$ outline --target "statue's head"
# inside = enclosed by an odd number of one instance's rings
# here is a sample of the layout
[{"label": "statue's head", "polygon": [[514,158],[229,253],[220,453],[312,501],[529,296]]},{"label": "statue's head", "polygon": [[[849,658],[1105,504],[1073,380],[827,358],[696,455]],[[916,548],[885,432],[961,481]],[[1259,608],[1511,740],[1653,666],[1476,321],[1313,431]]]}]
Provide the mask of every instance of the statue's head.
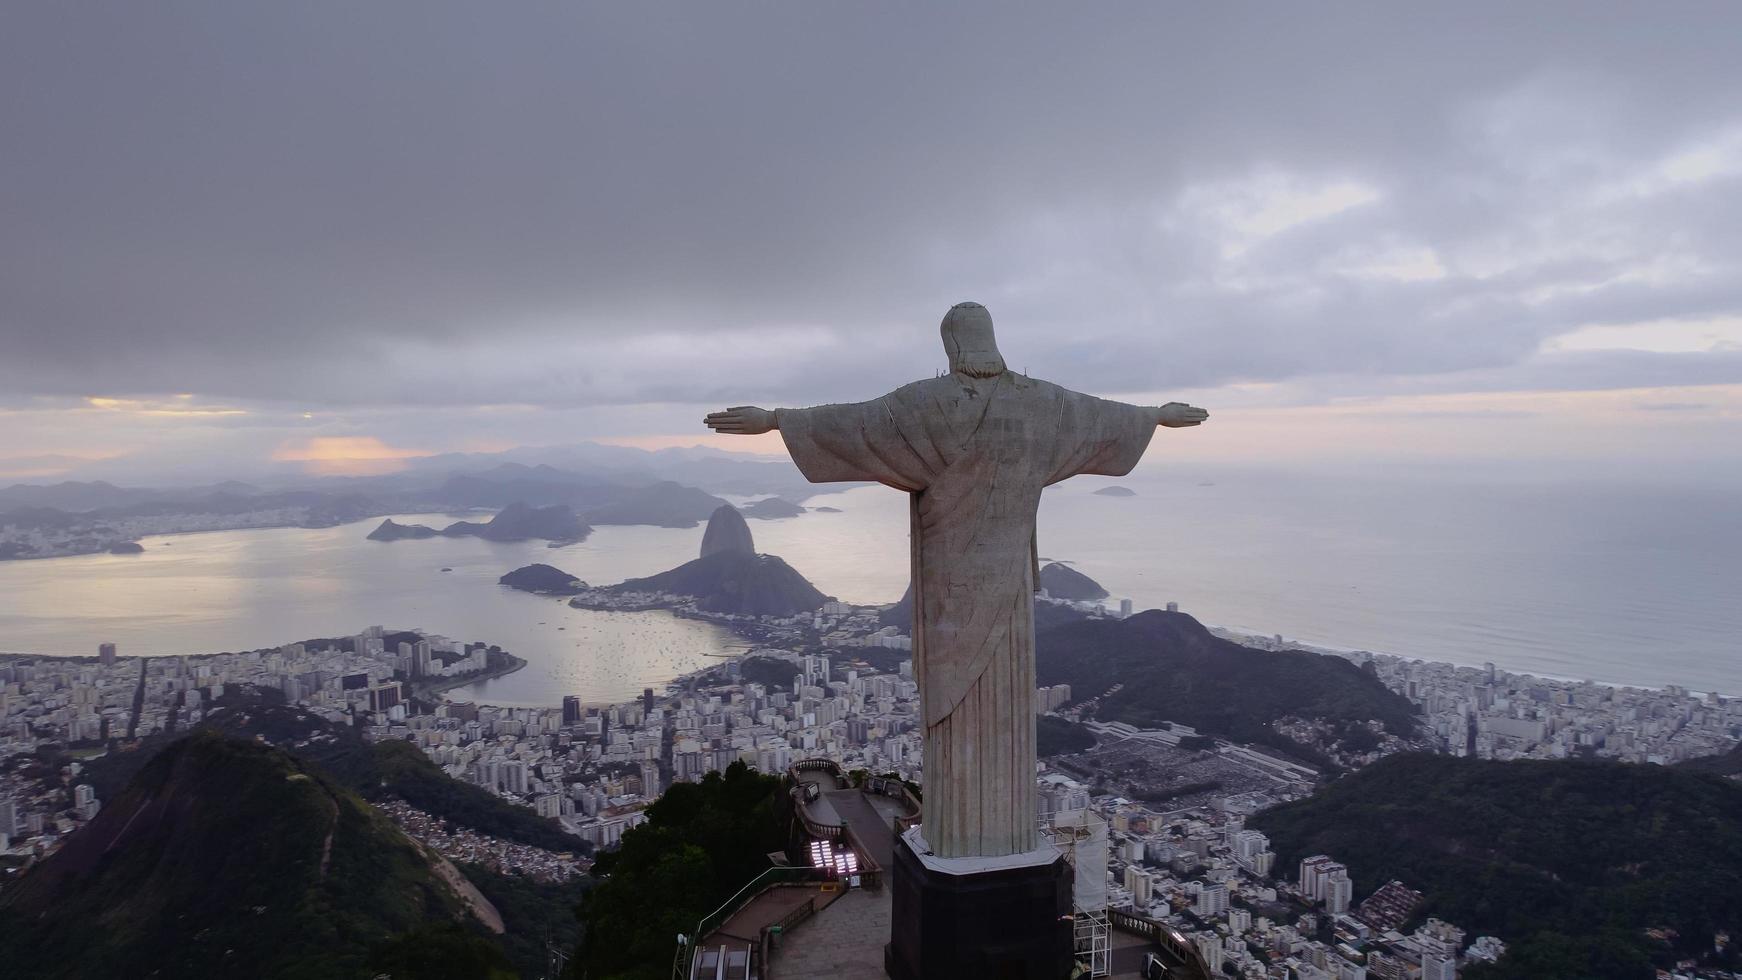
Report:
[{"label": "statue's head", "polygon": [[951,371],[977,378],[995,377],[1006,372],[1006,365],[996,346],[992,320],[986,308],[978,303],[965,302],[952,306],[941,322],[941,332]]}]

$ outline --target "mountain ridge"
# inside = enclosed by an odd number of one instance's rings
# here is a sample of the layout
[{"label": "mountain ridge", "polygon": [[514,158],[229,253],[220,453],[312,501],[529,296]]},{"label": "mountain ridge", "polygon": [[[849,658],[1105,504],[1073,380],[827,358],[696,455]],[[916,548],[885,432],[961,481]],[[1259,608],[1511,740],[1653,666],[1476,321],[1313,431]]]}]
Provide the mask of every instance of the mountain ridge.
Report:
[{"label": "mountain ridge", "polygon": [[32,928],[0,930],[0,960],[28,976],[217,976],[242,971],[263,977],[370,977],[366,960],[387,937],[436,921],[467,922],[466,903],[417,843],[320,769],[276,748],[201,730],[166,747],[85,827],[5,895],[5,913]]},{"label": "mountain ridge", "polygon": [[[1470,980],[1650,980],[1659,966],[1712,950],[1716,930],[1742,931],[1742,784],[1677,768],[1599,760],[1484,760],[1412,752],[1386,758],[1333,782],[1313,796],[1261,812],[1247,822],[1269,836],[1281,869],[1321,852],[1348,866],[1360,898],[1392,878],[1425,893],[1424,913],[1507,941],[1510,950],[1498,966],[1470,970]],[[1680,935],[1670,944],[1648,940],[1645,929],[1665,926]]]},{"label": "mountain ridge", "polygon": [[1363,745],[1376,737],[1366,724],[1375,721],[1400,739],[1416,736],[1418,723],[1414,707],[1365,670],[1342,658],[1295,651],[1277,652],[1254,650],[1215,636],[1187,613],[1148,610],[1125,619],[1089,618],[1037,631],[1036,673],[1039,685],[1069,684],[1076,699],[1100,698],[1093,711],[1094,718],[1152,728],[1166,722],[1186,724],[1205,734],[1273,747],[1321,767],[1332,761],[1320,751],[1283,735],[1272,726],[1282,718],[1327,719],[1344,739]]}]

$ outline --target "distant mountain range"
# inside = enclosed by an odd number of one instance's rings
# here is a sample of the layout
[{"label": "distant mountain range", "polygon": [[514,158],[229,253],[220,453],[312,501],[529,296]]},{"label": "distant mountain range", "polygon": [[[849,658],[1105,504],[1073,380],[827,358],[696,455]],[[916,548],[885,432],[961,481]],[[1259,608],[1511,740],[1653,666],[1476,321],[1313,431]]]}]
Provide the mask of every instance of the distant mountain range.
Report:
[{"label": "distant mountain range", "polygon": [[[0,930],[0,959],[9,975],[37,977],[368,977],[372,956],[396,935],[440,922],[463,924],[460,943],[495,948],[484,936],[504,929],[499,913],[450,863],[405,837],[396,826],[319,768],[269,746],[204,731],[164,748],[79,834],[0,897],[8,926]],[[498,951],[480,954],[512,977],[506,958]]]},{"label": "distant mountain range", "polygon": [[1374,675],[1341,658],[1294,651],[1272,652],[1251,649],[1213,635],[1188,614],[1149,610],[1123,620],[1087,618],[1037,631],[1037,682],[1041,685],[1069,684],[1075,699],[1101,698],[1092,713],[1100,721],[1120,721],[1147,728],[1171,721],[1235,741],[1266,745],[1322,766],[1327,762],[1320,754],[1279,733],[1272,724],[1285,717],[1323,719],[1352,739],[1372,739],[1365,723],[1380,722],[1388,732],[1406,738],[1416,734],[1419,722],[1410,702],[1386,688]]},{"label": "distant mountain range", "polygon": [[531,507],[523,503],[517,502],[509,505],[489,521],[484,523],[462,521],[451,524],[439,532],[424,525],[402,525],[390,519],[385,521],[366,537],[370,540],[387,542],[406,539],[418,539],[434,537],[476,537],[499,542],[514,542],[530,540],[544,540],[557,544],[578,542],[590,534],[592,528],[579,520],[568,506]]},{"label": "distant mountain range", "polygon": [[[319,487],[272,491],[234,482],[194,488],[124,488],[105,483],[64,483],[51,486],[21,485],[0,489],[0,528],[22,529],[22,534],[0,533],[0,559],[45,557],[98,552],[146,534],[268,526],[328,527],[382,515],[490,507],[504,511],[517,506],[540,512],[536,520],[547,522],[560,506],[568,513],[567,530],[517,531],[471,529],[478,536],[500,541],[539,538],[561,541],[580,540],[591,526],[645,524],[667,527],[694,527],[725,502],[695,486],[623,472],[577,473],[542,465],[500,463],[472,472],[313,482]],[[730,477],[723,482],[737,488],[754,472],[770,478],[768,486],[786,486],[786,470],[766,463],[715,462]],[[396,524],[379,527],[375,540],[434,536],[437,532]],[[464,523],[441,531],[454,537],[468,533]],[[709,466],[687,464],[681,468],[706,473]],[[781,499],[770,507],[795,507]]]},{"label": "distant mountain range", "polygon": [[[1312,797],[1256,814],[1247,824],[1269,835],[1282,870],[1321,852],[1348,866],[1359,899],[1393,878],[1425,894],[1422,914],[1442,917],[1476,934],[1495,934],[1509,945],[1500,965],[1463,973],[1472,980],[1648,980],[1685,957],[1714,962],[1715,933],[1742,935],[1742,784],[1687,769],[1603,761],[1492,761],[1408,753],[1389,757],[1341,778]],[[1732,945],[1727,968],[1737,965]]]},{"label": "distant mountain range", "polygon": [[[67,481],[53,484],[20,484],[0,489],[0,513],[30,508],[49,508],[73,514],[161,501],[198,501],[218,493],[246,497],[294,491],[312,491],[331,496],[357,494],[394,503],[391,509],[410,511],[396,502],[413,496],[458,506],[500,507],[518,499],[534,505],[569,503],[585,517],[584,500],[538,498],[525,492],[470,503],[442,500],[436,491],[452,478],[479,477],[487,484],[505,484],[521,478],[530,484],[559,484],[566,495],[578,487],[610,488],[643,487],[664,483],[703,488],[711,493],[750,496],[773,495],[800,502],[818,492],[786,458],[697,448],[652,451],[582,442],[570,446],[518,448],[499,453],[452,453],[404,459],[401,472],[380,476],[357,477],[309,476],[295,462],[221,474],[211,483],[184,483],[190,470],[184,465],[156,465],[149,458],[122,458],[98,461],[65,460],[76,467]],[[449,492],[460,492],[463,485],[457,483]],[[707,509],[693,519],[704,519]]]}]

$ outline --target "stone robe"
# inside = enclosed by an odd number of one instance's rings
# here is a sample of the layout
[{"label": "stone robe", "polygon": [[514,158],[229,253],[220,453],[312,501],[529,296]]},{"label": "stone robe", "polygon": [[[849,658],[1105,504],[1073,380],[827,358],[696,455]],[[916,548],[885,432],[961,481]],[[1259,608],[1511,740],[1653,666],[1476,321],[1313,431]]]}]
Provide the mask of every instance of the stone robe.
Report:
[{"label": "stone robe", "polygon": [[875,481],[910,493],[915,668],[924,719],[924,834],[934,853],[944,857],[1008,855],[1037,848],[1033,595],[1035,588],[1035,519],[1043,487],[1077,474],[1126,475],[1140,459],[1156,427],[1154,410],[1089,396],[1008,372],[986,380],[955,374],[911,384],[873,401],[778,412],[778,428],[793,459],[810,482]]}]

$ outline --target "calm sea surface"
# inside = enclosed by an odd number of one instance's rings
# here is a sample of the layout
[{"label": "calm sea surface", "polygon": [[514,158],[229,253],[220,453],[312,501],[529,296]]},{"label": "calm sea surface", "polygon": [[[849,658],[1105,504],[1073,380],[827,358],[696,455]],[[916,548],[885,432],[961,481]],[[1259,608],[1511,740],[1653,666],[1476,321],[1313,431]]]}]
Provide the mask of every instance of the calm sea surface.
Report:
[{"label": "calm sea surface", "polygon": [[[1040,515],[1041,556],[1068,561],[1141,609],[1172,601],[1207,623],[1285,635],[1314,643],[1616,683],[1742,693],[1742,510],[1733,494],[1715,491],[1510,488],[1223,476],[1212,485],[1180,479],[1075,480],[1047,492]],[[100,641],[116,641],[127,654],[205,653],[265,646],[384,624],[497,643],[531,662],[523,671],[458,692],[497,704],[555,704],[568,693],[599,701],[627,698],[742,646],[722,629],[662,613],[599,613],[503,589],[494,580],[519,565],[546,561],[595,584],[652,574],[694,557],[703,529],[601,528],[582,544],[559,548],[455,538],[381,543],[364,540],[374,520],[335,529],[235,531],[146,539],[146,554],[0,563],[0,651],[89,655]],[[907,579],[907,509],[904,495],[874,486],[810,499],[842,511],[750,523],[761,551],[780,555],[826,592],[856,603],[898,599]],[[1090,492],[1112,481],[1131,486],[1139,496],[1115,499]]]}]

